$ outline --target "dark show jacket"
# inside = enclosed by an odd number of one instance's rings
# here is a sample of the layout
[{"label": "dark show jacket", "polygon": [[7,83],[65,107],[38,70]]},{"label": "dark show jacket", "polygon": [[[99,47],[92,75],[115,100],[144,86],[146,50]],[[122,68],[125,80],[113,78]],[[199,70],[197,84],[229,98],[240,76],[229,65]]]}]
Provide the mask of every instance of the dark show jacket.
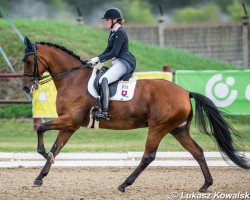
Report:
[{"label": "dark show jacket", "polygon": [[136,62],[136,60],[134,56],[129,52],[128,45],[128,39],[126,31],[124,30],[122,26],[121,26],[116,30],[118,31],[111,31],[108,39],[108,43],[107,47],[103,53],[98,56],[100,61],[100,62],[104,62],[110,59],[115,58],[116,58],[122,61],[128,68],[128,72],[132,70],[133,71],[135,70]]}]

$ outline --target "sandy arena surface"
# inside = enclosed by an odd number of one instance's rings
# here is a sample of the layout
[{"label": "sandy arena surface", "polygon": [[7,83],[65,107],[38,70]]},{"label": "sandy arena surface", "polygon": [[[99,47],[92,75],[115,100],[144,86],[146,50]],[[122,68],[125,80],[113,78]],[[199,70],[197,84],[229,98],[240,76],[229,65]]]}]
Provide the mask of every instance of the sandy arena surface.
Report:
[{"label": "sandy arena surface", "polygon": [[[106,199],[110,200],[117,199],[127,199],[144,200],[148,199],[157,200],[173,199],[171,194],[176,191],[180,196],[183,192],[183,199],[187,199],[187,195],[193,193],[200,194],[197,192],[204,180],[200,168],[165,168],[148,168],[139,177],[132,186],[128,187],[125,193],[121,193],[117,192],[117,188],[134,169],[121,168],[52,168],[48,176],[44,180],[43,186],[39,188],[33,188],[31,187],[34,180],[41,170],[37,168],[0,169],[0,184],[1,188],[0,195],[0,200],[26,199],[38,200],[59,199],[75,200],[96,199]],[[208,192],[213,197],[214,193],[236,193],[240,192],[245,194],[246,192],[250,193],[250,172],[242,169],[229,167],[230,168],[210,168],[215,183],[210,188]]]}]

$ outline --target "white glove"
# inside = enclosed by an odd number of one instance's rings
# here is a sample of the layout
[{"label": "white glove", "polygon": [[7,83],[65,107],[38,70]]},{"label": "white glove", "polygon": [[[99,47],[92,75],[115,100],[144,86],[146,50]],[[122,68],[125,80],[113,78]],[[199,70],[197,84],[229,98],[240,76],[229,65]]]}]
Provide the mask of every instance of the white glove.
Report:
[{"label": "white glove", "polygon": [[88,62],[88,64],[92,64],[92,65],[97,63],[98,61],[99,63],[99,57],[93,57],[95,58],[91,58]]}]

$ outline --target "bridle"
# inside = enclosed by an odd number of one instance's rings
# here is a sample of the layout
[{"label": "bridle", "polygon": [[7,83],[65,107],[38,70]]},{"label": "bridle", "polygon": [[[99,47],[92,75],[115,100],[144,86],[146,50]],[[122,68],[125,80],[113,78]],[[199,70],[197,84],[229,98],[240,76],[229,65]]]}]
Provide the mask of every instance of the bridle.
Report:
[{"label": "bridle", "polygon": [[82,64],[82,65],[75,67],[70,68],[57,74],[53,74],[42,76],[39,74],[38,65],[38,61],[40,62],[45,69],[46,71],[50,71],[48,69],[37,55],[36,49],[35,51],[33,51],[26,53],[22,59],[22,62],[25,62],[30,55],[34,55],[34,72],[32,73],[23,72],[23,76],[25,76],[33,78],[34,79],[31,79],[32,82],[37,85],[42,85],[52,80],[54,80],[63,76],[73,71],[87,67],[91,67],[91,63],[90,65],[87,60],[83,61]]},{"label": "bridle", "polygon": [[36,51],[32,51],[34,52],[30,52],[26,53],[22,59],[22,62],[25,62],[30,55],[34,55],[34,71],[33,73],[29,73],[25,72],[24,71],[23,76],[32,77],[34,78],[32,79],[34,82],[38,82],[49,77],[51,75],[41,76],[39,73],[38,66],[38,62],[36,61],[39,61],[45,69],[47,72],[48,70],[44,64],[37,55]]}]

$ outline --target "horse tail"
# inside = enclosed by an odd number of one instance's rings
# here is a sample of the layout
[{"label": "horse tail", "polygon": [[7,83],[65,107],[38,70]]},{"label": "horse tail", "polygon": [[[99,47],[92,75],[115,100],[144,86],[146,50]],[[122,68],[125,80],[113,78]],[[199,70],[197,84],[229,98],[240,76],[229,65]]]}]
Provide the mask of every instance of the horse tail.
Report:
[{"label": "horse tail", "polygon": [[208,98],[198,93],[190,92],[190,98],[194,98],[195,102],[195,116],[196,124],[201,132],[206,134],[213,138],[217,143],[224,160],[226,156],[231,160],[238,166],[245,169],[250,169],[250,165],[242,154],[238,152],[236,148],[235,149],[234,138],[231,136],[236,136],[239,142],[240,137],[239,133],[222,117],[225,113],[219,110],[212,101]]}]

